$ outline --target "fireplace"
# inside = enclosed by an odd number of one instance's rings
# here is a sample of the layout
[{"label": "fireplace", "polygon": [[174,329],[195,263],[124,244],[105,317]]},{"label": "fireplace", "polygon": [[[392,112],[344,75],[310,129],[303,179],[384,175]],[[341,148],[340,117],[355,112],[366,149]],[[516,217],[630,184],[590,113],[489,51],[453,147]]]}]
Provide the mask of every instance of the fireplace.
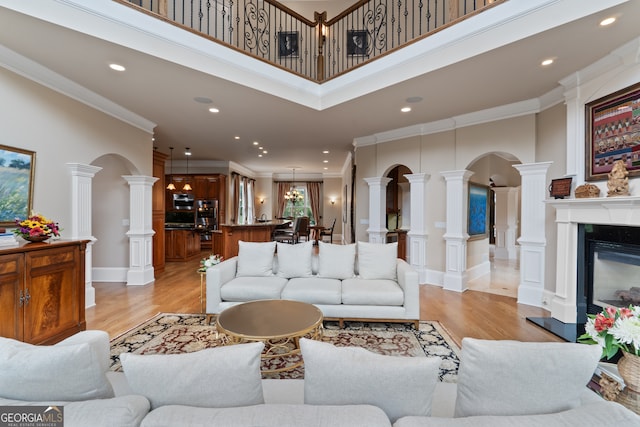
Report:
[{"label": "fireplace", "polygon": [[595,314],[608,305],[628,306],[635,287],[640,288],[640,283],[636,284],[632,281],[640,275],[640,196],[613,197],[547,200],[547,204],[556,208],[556,229],[557,243],[555,283],[546,285],[542,305],[551,311],[551,317],[527,318],[531,321],[568,341],[575,341],[583,332],[587,314]]},{"label": "fireplace", "polygon": [[609,306],[622,307],[640,303],[640,237],[640,227],[633,227],[590,224],[578,224],[578,253],[584,255],[578,258],[577,323],[585,323],[587,319],[587,314],[597,314],[604,308]]}]

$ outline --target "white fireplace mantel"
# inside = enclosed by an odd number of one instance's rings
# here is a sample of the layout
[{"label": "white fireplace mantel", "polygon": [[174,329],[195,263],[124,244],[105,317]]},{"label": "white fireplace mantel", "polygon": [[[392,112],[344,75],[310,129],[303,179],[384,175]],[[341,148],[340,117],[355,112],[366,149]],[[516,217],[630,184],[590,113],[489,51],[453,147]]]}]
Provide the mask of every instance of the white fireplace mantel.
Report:
[{"label": "white fireplace mantel", "polygon": [[640,196],[618,196],[616,197],[608,197],[573,199],[549,199],[544,202],[556,208],[557,240],[557,254],[555,295],[551,304],[551,317],[565,323],[576,323],[577,317],[577,296],[578,224],[593,224],[627,226],[640,227]]}]

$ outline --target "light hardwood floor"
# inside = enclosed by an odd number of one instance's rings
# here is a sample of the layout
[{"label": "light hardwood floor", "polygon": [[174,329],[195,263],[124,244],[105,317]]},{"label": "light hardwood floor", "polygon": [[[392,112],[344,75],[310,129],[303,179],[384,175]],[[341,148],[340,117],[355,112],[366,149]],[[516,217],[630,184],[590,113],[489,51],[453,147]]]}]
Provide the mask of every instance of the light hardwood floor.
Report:
[{"label": "light hardwood floor", "polygon": [[[486,339],[511,339],[523,341],[560,341],[562,340],[527,321],[526,316],[546,316],[547,312],[538,308],[517,304],[515,298],[471,290],[461,293],[447,291],[435,285],[422,285],[420,294],[421,320],[437,320],[446,328],[459,346],[463,337],[472,337]],[[105,330],[114,338],[153,316],[159,312],[186,313],[201,313],[200,294],[200,275],[197,271],[199,259],[188,262],[168,262],[164,272],[158,274],[154,284],[136,287],[128,287],[122,284],[104,283],[94,283],[97,305],[86,310],[87,328]],[[203,252],[203,257],[209,254]]]}]

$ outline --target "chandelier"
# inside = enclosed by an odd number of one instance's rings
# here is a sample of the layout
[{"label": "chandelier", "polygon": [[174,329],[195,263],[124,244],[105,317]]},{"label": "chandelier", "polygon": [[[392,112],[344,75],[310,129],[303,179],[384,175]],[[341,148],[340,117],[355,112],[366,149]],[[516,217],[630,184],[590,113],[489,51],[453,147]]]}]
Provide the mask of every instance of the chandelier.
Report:
[{"label": "chandelier", "polygon": [[298,202],[299,202],[303,201],[304,197],[296,188],[295,185],[295,169],[296,168],[292,169],[293,175],[293,179],[292,184],[289,190],[290,191],[285,192],[284,196],[285,200],[289,201],[294,205]]}]

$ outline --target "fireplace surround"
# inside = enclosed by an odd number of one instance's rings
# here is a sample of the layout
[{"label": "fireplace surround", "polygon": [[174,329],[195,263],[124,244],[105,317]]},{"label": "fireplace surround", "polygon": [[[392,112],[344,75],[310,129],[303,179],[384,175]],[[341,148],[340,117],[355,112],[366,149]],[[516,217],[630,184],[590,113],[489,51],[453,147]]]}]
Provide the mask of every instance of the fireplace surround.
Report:
[{"label": "fireplace surround", "polygon": [[[574,199],[550,199],[545,202],[554,207],[556,211],[557,252],[555,291],[546,290],[552,294],[550,304],[551,317],[527,319],[569,341],[575,341],[582,332],[587,313],[600,309],[600,304],[587,303],[588,292],[585,287],[584,282],[588,265],[587,238],[604,242],[598,247],[601,257],[603,262],[617,262],[617,267],[608,266],[596,273],[607,274],[614,270],[621,270],[624,263],[624,270],[633,271],[635,259],[633,250],[639,249],[640,240],[621,242],[606,242],[607,238],[614,236],[627,236],[629,240],[640,238],[640,197],[634,196]],[[611,250],[611,246],[616,244],[627,245],[628,253],[624,260],[634,260],[619,264],[620,258],[611,261],[612,254],[619,252],[619,248]],[[614,292],[628,285],[615,284]]]}]

